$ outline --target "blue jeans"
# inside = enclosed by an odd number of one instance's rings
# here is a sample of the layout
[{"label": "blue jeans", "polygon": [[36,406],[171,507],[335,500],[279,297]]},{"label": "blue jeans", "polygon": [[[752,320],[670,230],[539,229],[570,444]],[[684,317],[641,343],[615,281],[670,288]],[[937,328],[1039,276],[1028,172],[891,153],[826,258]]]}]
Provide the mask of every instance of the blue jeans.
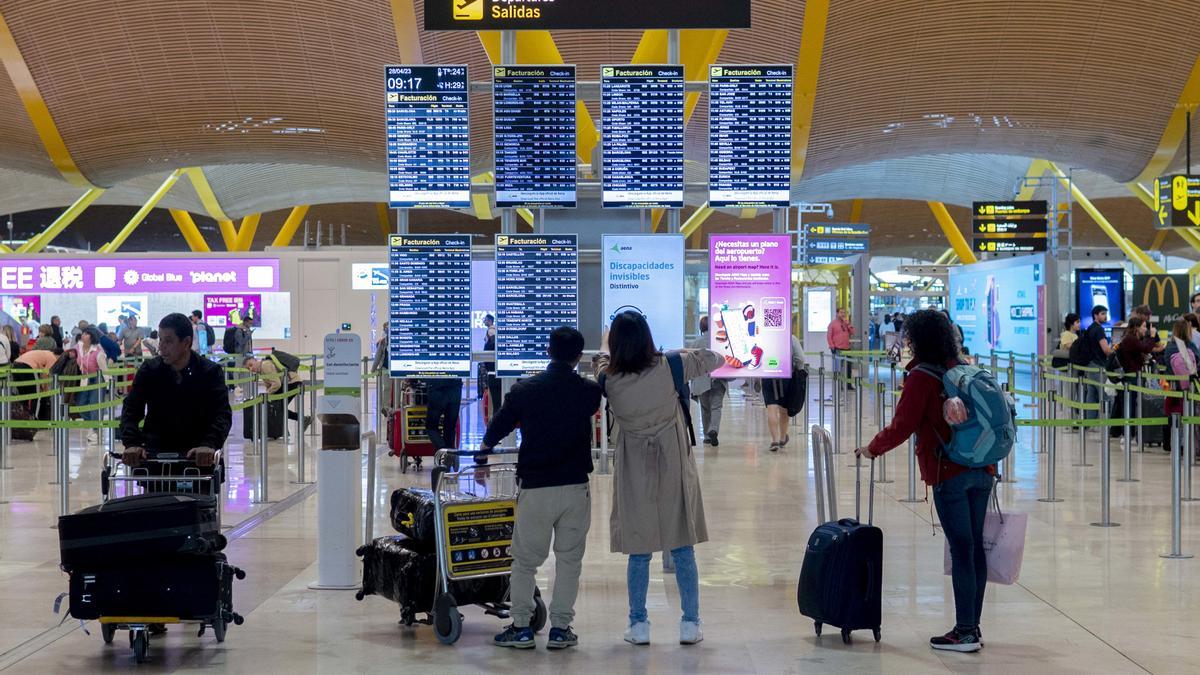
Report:
[{"label": "blue jeans", "polygon": [[[1105,375],[1102,373],[1086,373],[1085,378],[1089,383],[1084,385],[1084,402],[1089,403],[1105,403],[1105,398],[1101,393],[1101,385],[1105,379]],[[1096,419],[1099,414],[1095,411],[1084,411],[1083,419]],[[1089,364],[1092,368],[1103,368],[1106,366],[1105,362],[1099,361],[1095,361]]]},{"label": "blue jeans", "polygon": [[[699,622],[699,593],[698,574],[693,545],[674,549],[670,552],[675,566],[675,576],[679,590],[682,609],[682,621]],[[648,594],[650,554],[634,554],[629,556],[627,571],[627,581],[630,611],[630,625],[647,621],[646,598]]]},{"label": "blue jeans", "polygon": [[[94,390],[76,393],[74,406],[80,406],[100,403],[100,390]],[[80,413],[83,420],[93,421],[98,419],[98,411],[89,411]],[[79,382],[80,385],[94,385],[99,381],[97,375]]]},{"label": "blue jeans", "polygon": [[983,469],[973,469],[934,486],[933,491],[934,503],[949,546],[952,565],[952,582],[956,614],[956,628],[963,631],[977,628],[980,622],[987,579],[987,567],[982,535],[987,507],[994,485],[994,478]]}]

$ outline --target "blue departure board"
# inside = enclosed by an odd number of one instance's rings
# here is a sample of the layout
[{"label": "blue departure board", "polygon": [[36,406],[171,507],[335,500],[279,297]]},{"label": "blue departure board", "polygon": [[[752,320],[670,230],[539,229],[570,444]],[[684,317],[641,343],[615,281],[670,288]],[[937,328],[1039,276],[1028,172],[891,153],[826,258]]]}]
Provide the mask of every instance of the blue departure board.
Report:
[{"label": "blue departure board", "polygon": [[392,377],[403,378],[470,377],[471,370],[471,235],[390,235],[389,240],[389,369]]},{"label": "blue departure board", "polygon": [[497,207],[553,208],[558,207],[574,208],[576,204],[576,73],[574,65],[521,66],[495,66],[493,70],[495,181]]},{"label": "blue departure board", "polygon": [[709,138],[710,158],[709,162],[710,184],[709,206],[716,208],[787,208],[790,203],[791,179],[791,144],[793,81],[793,65],[726,66],[710,66]]},{"label": "blue departure board", "polygon": [[466,65],[390,65],[385,67],[387,143],[390,206],[397,208],[470,208],[469,88],[468,71]]},{"label": "blue departure board", "polygon": [[497,320],[496,352],[497,372],[500,377],[525,377],[543,371],[549,361],[546,351],[550,331],[562,325],[578,327],[578,239],[576,234],[562,235],[496,235],[496,298]]},{"label": "blue departure board", "polygon": [[602,67],[602,124],[603,154],[602,207],[655,208],[682,208],[684,191],[684,106],[685,90],[684,67],[677,65],[615,65]]}]

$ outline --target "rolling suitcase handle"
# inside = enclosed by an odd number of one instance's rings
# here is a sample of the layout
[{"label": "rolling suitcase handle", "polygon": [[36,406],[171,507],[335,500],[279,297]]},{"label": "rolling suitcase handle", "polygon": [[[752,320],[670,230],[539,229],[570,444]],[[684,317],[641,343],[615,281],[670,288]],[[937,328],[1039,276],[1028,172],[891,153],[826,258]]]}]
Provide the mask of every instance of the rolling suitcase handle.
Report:
[{"label": "rolling suitcase handle", "polygon": [[[856,515],[855,520],[861,523],[861,457],[856,455],[855,462],[856,477],[855,494],[855,499]],[[873,457],[870,464],[869,488],[868,493],[868,525],[873,525],[874,484],[875,468],[875,461]]]}]

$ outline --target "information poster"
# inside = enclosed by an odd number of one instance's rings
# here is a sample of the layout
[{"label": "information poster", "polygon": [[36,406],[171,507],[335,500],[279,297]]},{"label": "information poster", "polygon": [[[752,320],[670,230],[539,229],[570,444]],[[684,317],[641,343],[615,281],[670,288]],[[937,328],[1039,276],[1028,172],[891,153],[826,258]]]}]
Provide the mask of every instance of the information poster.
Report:
[{"label": "information poster", "polygon": [[680,65],[645,65],[617,66],[602,66],[602,135],[603,149],[602,206],[608,208],[682,208],[684,192],[684,107],[685,91],[684,68]]},{"label": "information poster", "polygon": [[684,348],[684,279],[685,243],[683,235],[604,235],[602,246],[602,267],[603,327],[606,331],[617,314],[626,311],[635,311],[646,317],[658,347],[667,350]]},{"label": "information poster", "polygon": [[221,294],[221,295],[204,295],[204,317],[209,326],[215,329],[240,325],[244,318],[250,318],[254,328],[262,327],[262,311],[263,303],[261,294]]},{"label": "information poster", "polygon": [[710,260],[710,348],[725,356],[726,365],[714,372],[712,376],[723,378],[785,378],[791,376],[791,235],[712,235],[709,242]]},{"label": "information poster", "polygon": [[578,327],[578,247],[577,234],[563,235],[496,235],[497,369],[499,377],[523,377],[541,373],[549,362],[547,351],[549,331],[564,325]]},{"label": "information poster", "polygon": [[140,326],[150,325],[147,319],[148,307],[148,300],[146,296],[96,296],[97,315],[96,324],[105,323],[110,331],[117,332],[120,326],[120,318],[125,317],[135,317]]},{"label": "information poster", "polygon": [[767,66],[711,66],[710,71],[709,161],[710,185],[709,207],[717,208],[785,208],[790,205],[792,154],[791,145],[793,90],[793,65],[771,65]]},{"label": "information poster", "polygon": [[521,66],[495,66],[493,70],[493,110],[496,204],[498,208],[521,207],[536,208],[575,207],[577,182],[576,143],[576,71],[574,65]]},{"label": "information poster", "polygon": [[466,65],[387,65],[385,71],[387,144],[390,205],[394,208],[470,208],[469,82]]},{"label": "information poster", "polygon": [[1087,329],[1092,323],[1092,309],[1096,306],[1105,306],[1109,311],[1109,321],[1104,324],[1105,331],[1111,336],[1113,324],[1124,319],[1126,315],[1125,304],[1125,275],[1123,269],[1076,269],[1076,293],[1078,313],[1081,319],[1081,332]]},{"label": "information poster", "polygon": [[951,319],[963,330],[964,344],[973,355],[983,355],[995,351],[1010,351],[1019,354],[1043,353],[1045,326],[1044,306],[1045,264],[1043,256],[1030,256],[950,268],[949,281]]},{"label": "information poster", "polygon": [[389,239],[389,370],[392,377],[403,378],[470,377],[471,367],[471,235],[391,235]]}]

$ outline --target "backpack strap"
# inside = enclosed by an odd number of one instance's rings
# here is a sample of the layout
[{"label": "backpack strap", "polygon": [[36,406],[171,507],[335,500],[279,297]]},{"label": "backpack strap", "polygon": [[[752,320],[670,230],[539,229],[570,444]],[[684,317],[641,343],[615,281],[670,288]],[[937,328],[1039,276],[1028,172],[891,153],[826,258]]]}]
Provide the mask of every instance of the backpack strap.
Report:
[{"label": "backpack strap", "polygon": [[677,352],[668,352],[665,356],[671,372],[674,386],[687,428],[689,440],[694,447],[696,440],[691,416],[689,399],[690,394],[685,376],[682,355]]}]

